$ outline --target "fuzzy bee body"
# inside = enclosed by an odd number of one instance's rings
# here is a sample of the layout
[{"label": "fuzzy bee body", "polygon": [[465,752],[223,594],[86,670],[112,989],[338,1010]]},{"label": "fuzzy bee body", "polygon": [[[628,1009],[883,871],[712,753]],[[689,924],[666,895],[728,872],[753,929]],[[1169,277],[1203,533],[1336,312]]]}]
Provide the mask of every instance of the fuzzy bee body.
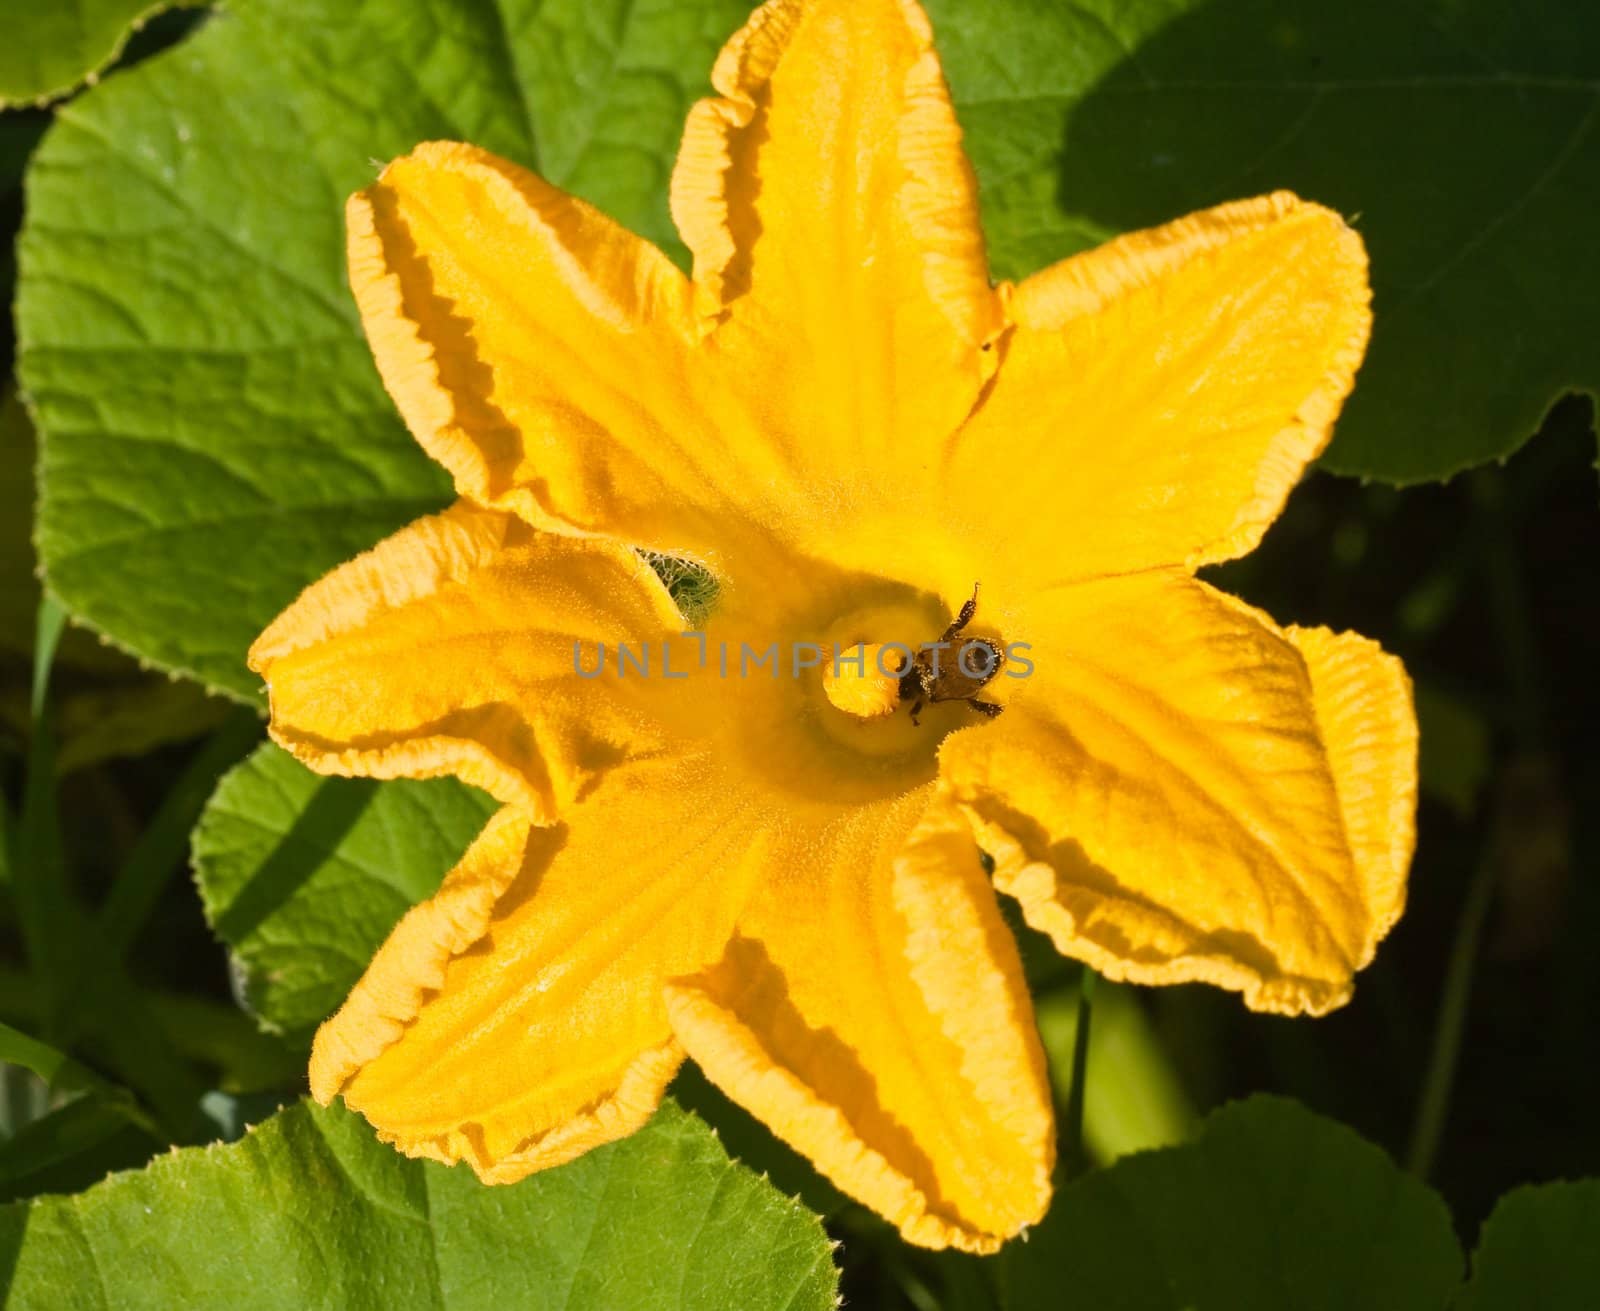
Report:
[{"label": "fuzzy bee body", "polygon": [[998,644],[985,637],[972,637],[956,646],[954,640],[972,619],[977,607],[978,588],[975,583],[974,591],[936,644],[923,646],[914,653],[911,666],[900,678],[899,696],[902,701],[912,701],[911,716],[914,725],[924,702],[963,701],[976,710],[991,718],[999,714],[1002,706],[978,699],[977,694],[998,675],[1005,657]]}]

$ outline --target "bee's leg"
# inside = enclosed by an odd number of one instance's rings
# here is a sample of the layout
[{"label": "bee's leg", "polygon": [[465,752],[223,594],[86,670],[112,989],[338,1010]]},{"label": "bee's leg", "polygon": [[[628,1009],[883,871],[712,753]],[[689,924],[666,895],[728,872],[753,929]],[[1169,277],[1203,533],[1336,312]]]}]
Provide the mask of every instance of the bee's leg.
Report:
[{"label": "bee's leg", "polygon": [[986,702],[975,697],[966,699],[966,704],[991,719],[998,716],[1002,711],[1004,707],[998,704]]},{"label": "bee's leg", "polygon": [[948,626],[941,638],[941,642],[947,642],[954,638],[970,621],[975,613],[978,599],[979,584],[975,582],[973,594],[963,605],[955,620]]},{"label": "bee's leg", "polygon": [[924,703],[923,699],[919,696],[912,705],[910,713],[911,721],[914,727],[919,726],[918,714],[923,707]]}]

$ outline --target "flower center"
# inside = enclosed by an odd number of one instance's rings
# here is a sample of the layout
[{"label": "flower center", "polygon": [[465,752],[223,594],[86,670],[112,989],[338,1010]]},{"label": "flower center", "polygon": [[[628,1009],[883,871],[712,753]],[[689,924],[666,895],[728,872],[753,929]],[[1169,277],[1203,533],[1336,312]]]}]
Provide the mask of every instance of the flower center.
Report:
[{"label": "flower center", "polygon": [[972,621],[975,603],[953,617],[926,603],[904,602],[867,607],[838,622],[827,636],[812,693],[825,703],[817,717],[830,737],[867,756],[931,760],[945,734],[973,723],[978,714],[998,713],[998,707],[975,704],[1004,660],[997,640],[973,633],[966,625]]},{"label": "flower center", "polygon": [[835,708],[861,720],[878,719],[894,713],[901,704],[901,683],[911,664],[904,645],[897,643],[882,644],[861,642],[839,651],[836,659],[832,650],[827,653],[823,676],[823,689],[828,700]]}]

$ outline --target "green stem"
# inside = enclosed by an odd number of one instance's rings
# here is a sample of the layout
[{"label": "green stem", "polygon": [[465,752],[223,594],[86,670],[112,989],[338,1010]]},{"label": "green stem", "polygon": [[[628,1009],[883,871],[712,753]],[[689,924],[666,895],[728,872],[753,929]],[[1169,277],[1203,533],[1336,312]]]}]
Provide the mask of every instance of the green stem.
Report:
[{"label": "green stem", "polygon": [[251,708],[236,709],[198,753],[168,793],[130,853],[98,914],[100,943],[116,961],[121,961],[148,919],[172,874],[183,866],[191,832],[220,775],[239,760],[261,737],[261,719]]},{"label": "green stem", "polygon": [[[225,1092],[247,1093],[291,1087],[304,1075],[304,1063],[289,1043],[260,1031],[252,1020],[236,1006],[190,993],[153,990],[124,979],[121,986],[135,994],[140,1008],[165,1033],[171,1034],[176,1054],[182,1061],[218,1069],[215,1085]],[[27,975],[0,962],[0,1024],[36,1028],[39,1018],[39,997],[28,985]]]},{"label": "green stem", "polygon": [[66,617],[54,599],[45,594],[38,608],[31,691],[31,727],[21,811],[10,851],[10,874],[20,927],[34,983],[43,999],[42,1025],[47,1036],[56,1032],[63,996],[62,986],[72,968],[71,909],[66,902],[65,873],[55,801],[55,745],[48,696],[52,660]]},{"label": "green stem", "polygon": [[[1482,853],[1469,885],[1455,933],[1429,1059],[1407,1154],[1407,1169],[1423,1179],[1432,1171],[1449,1112],[1477,959],[1505,849],[1503,814],[1486,823]],[[1482,546],[1479,562],[1498,634],[1513,714],[1512,725],[1519,752],[1536,752],[1542,744],[1547,717],[1541,687],[1541,659],[1534,637],[1531,608],[1523,582],[1515,532],[1506,510],[1504,476],[1500,471],[1479,470],[1469,483]]]},{"label": "green stem", "polygon": [[204,1130],[197,1100],[205,1088],[175,1055],[169,1038],[144,1013],[137,997],[100,941],[96,927],[73,898],[62,842],[57,804],[56,749],[49,692],[51,663],[66,618],[59,604],[47,595],[40,602],[34,658],[31,731],[21,817],[11,851],[11,884],[28,959],[30,979],[39,998],[38,1030],[46,1041],[70,1047],[61,1037],[70,1024],[75,1031],[89,1018],[102,1043],[106,1062],[127,1085],[136,1088],[176,1141],[197,1138]]},{"label": "green stem", "polygon": [[[1129,1153],[1183,1142],[1190,1136],[1197,1117],[1167,1053],[1148,1018],[1138,990],[1099,977],[1091,986],[1093,1015],[1087,1058],[1095,1070],[1095,1097],[1087,1098],[1087,1078],[1081,1080],[1084,1090],[1081,1139],[1083,1151],[1092,1163],[1103,1165]],[[1035,1012],[1060,1104],[1060,1124],[1068,1127],[1067,1104],[1072,1091],[1081,999],[1076,987],[1043,993],[1036,1001]],[[1068,1128],[1063,1127],[1061,1162],[1068,1164]]]},{"label": "green stem", "polygon": [[1432,1170],[1449,1112],[1479,946],[1493,896],[1497,866],[1497,844],[1490,842],[1472,877],[1456,931],[1428,1065],[1407,1154],[1407,1170],[1425,1180]]},{"label": "green stem", "polygon": [[66,612],[55,599],[46,593],[41,598],[36,621],[36,638],[34,646],[30,711],[33,724],[37,726],[43,714],[49,678],[55,652],[65,624]]},{"label": "green stem", "polygon": [[1087,1073],[1094,992],[1098,976],[1092,968],[1084,966],[1079,986],[1077,1021],[1075,1029],[1071,1080],[1066,1111],[1067,1144],[1065,1165],[1068,1177],[1075,1176],[1087,1168],[1088,1158],[1083,1131]]},{"label": "green stem", "polygon": [[46,1084],[51,1092],[62,1093],[82,1092],[96,1094],[122,1118],[158,1138],[162,1135],[156,1124],[139,1106],[131,1092],[99,1075],[57,1048],[0,1021],[0,1060],[30,1070]]}]

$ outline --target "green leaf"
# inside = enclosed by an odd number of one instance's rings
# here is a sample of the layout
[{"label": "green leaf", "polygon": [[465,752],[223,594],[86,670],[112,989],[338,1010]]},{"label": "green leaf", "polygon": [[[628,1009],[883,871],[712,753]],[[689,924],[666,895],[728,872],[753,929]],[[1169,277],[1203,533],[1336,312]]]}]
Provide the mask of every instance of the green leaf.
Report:
[{"label": "green leaf", "polygon": [[1063,1289],[1071,1289],[1075,1304],[1129,1311],[1388,1311],[1443,1311],[1461,1276],[1461,1258],[1448,1213],[1439,1197],[1350,1130],[1285,1099],[1258,1097],[1216,1111],[1188,1145],[1129,1156],[1060,1190],[1050,1214],[1027,1242],[1004,1249],[1002,1282],[1012,1311],[1059,1307]]},{"label": "green leaf", "polygon": [[1600,293],[1600,253],[1591,217],[1600,209],[1600,7],[1561,0],[1424,0],[1398,5],[1388,0],[1166,0],[1134,5],[1108,0],[1058,5],[1048,0],[927,0],[980,180],[991,257],[999,275],[1020,276],[1118,231],[1159,223],[1208,204],[1285,187],[1350,215],[1372,252],[1376,325],[1370,353],[1325,463],[1336,471],[1405,482],[1437,478],[1511,452],[1536,430],[1551,402],[1571,388],[1600,388],[1600,359],[1592,349],[1591,310]]},{"label": "green leaf", "polygon": [[495,808],[490,797],[451,780],[386,782],[318,777],[278,747],[264,745],[225,777],[205,807],[191,846],[197,881],[209,923],[233,952],[242,1000],[270,1029],[301,1037],[339,1005],[404,910],[431,894]]},{"label": "green leaf", "polygon": [[1500,1199],[1484,1228],[1472,1264],[1472,1276],[1457,1305],[1458,1311],[1590,1311],[1600,1305],[1600,1178],[1519,1188]]},{"label": "green leaf", "polygon": [[587,1308],[832,1311],[836,1280],[820,1222],[727,1158],[705,1125],[669,1104],[638,1134],[510,1187],[484,1187],[467,1170],[411,1161],[376,1141],[369,1128],[351,1113],[301,1104],[283,1111],[236,1144],[175,1152],[141,1171],[113,1177],[75,1198],[48,1198],[0,1210],[0,1273],[14,1264],[8,1306],[24,1310],[226,1308],[230,1311],[377,1311],[388,1308]]},{"label": "green leaf", "polygon": [[63,109],[30,168],[28,220],[19,246],[21,371],[42,437],[40,551],[52,589],[79,618],[140,655],[243,697],[259,693],[242,659],[250,641],[308,582],[448,498],[448,479],[410,440],[376,377],[345,282],[342,213],[345,196],[371,181],[376,165],[430,138],[467,138],[540,170],[674,249],[665,185],[688,104],[702,88],[719,43],[746,13],[739,0],[464,1],[445,8],[417,0],[349,6],[341,0],[255,0],[213,20],[187,42],[99,86]]},{"label": "green leaf", "polygon": [[[52,700],[56,708],[57,768],[62,775],[112,757],[142,754],[161,745],[197,735],[229,713],[226,701],[207,697],[199,688],[141,669],[133,660],[100,644],[87,630],[69,629],[62,634],[52,673]],[[0,727],[20,740],[29,737],[32,723],[31,686],[36,618],[41,598],[32,543],[35,451],[33,429],[21,401],[9,387],[0,391]]]},{"label": "green leaf", "polygon": [[27,103],[42,104],[70,92],[85,81],[92,81],[119,56],[130,35],[149,19],[179,3],[196,3],[200,0],[74,0],[70,3],[56,3],[49,0],[26,1],[9,9],[6,18],[6,40],[0,44],[0,109]]}]

